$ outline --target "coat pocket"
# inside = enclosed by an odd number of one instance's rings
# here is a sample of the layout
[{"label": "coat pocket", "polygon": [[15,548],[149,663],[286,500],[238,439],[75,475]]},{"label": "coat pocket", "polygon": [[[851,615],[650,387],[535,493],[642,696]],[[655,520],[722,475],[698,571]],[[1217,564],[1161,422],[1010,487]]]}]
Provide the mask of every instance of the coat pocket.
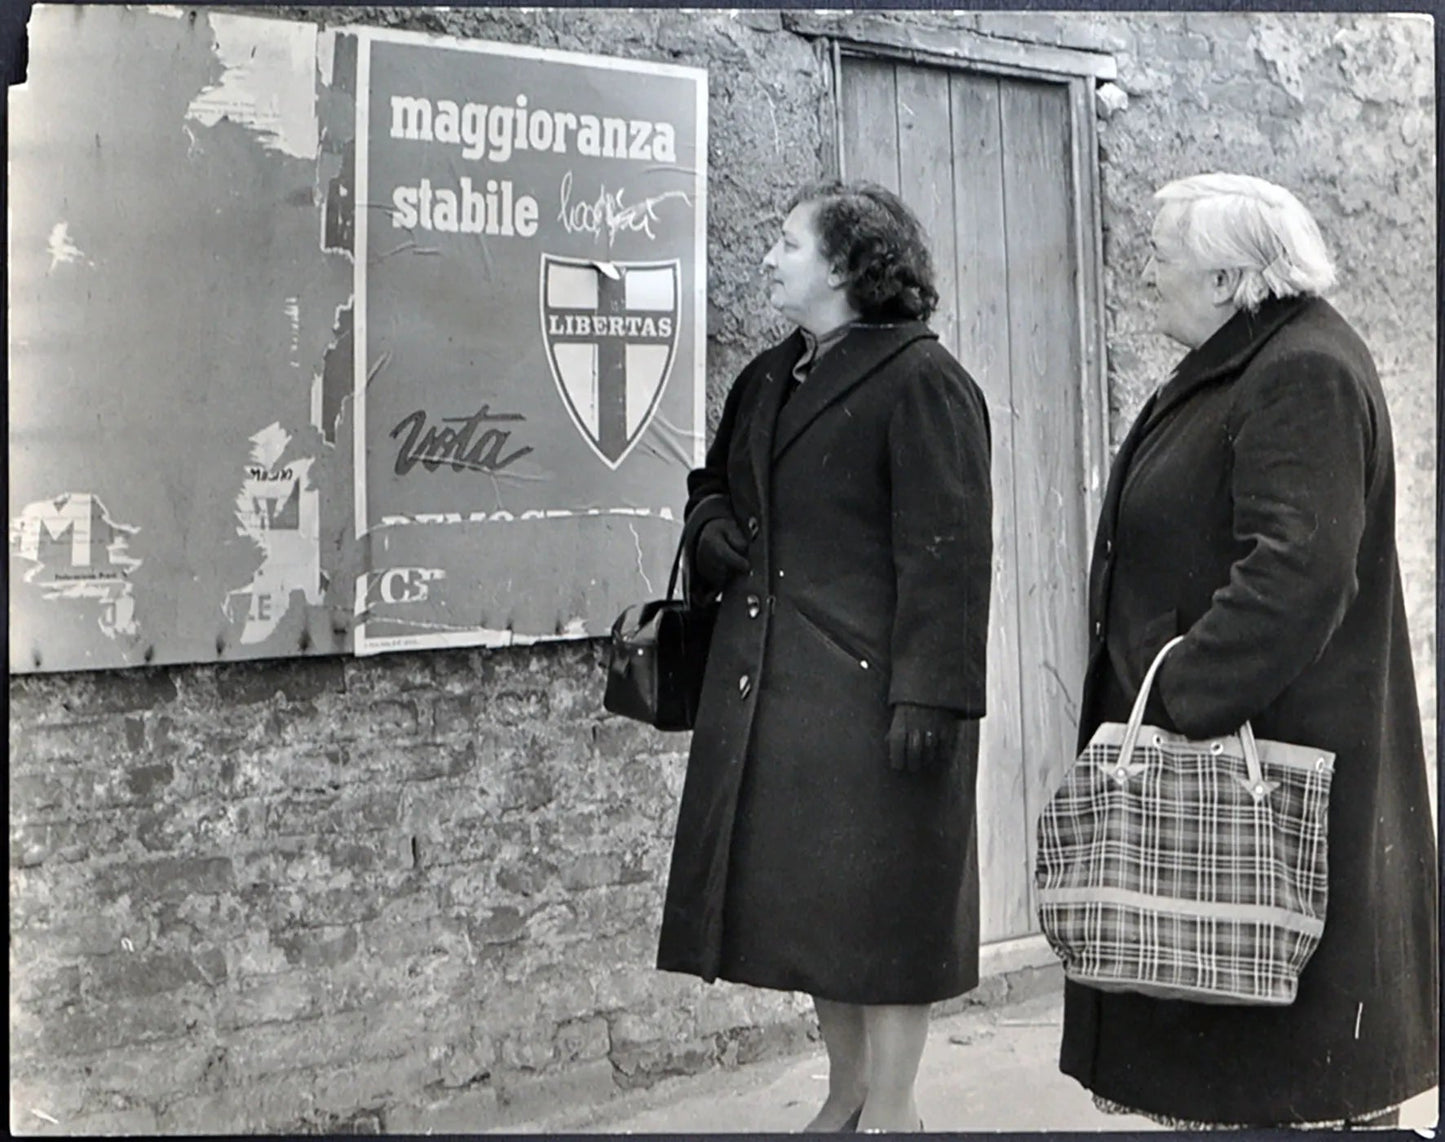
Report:
[{"label": "coat pocket", "polygon": [[847,660],[854,668],[869,669],[877,666],[874,657],[863,651],[856,649],[824,627],[821,623],[799,607],[793,604],[792,608],[804,627],[814,635],[818,641],[835,654]]}]

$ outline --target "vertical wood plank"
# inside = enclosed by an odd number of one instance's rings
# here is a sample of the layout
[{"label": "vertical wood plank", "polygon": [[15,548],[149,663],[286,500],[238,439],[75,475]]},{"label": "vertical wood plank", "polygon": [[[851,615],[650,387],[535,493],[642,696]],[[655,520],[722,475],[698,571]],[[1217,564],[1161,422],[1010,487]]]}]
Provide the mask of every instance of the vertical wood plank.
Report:
[{"label": "vertical wood plank", "polygon": [[838,39],[827,39],[828,75],[827,116],[822,120],[832,128],[824,131],[824,176],[836,178],[842,181],[849,177],[844,150],[845,134],[841,101],[841,91],[844,80],[843,54]]},{"label": "vertical wood plank", "polygon": [[918,217],[928,237],[940,303],[930,323],[944,345],[958,357],[960,353],[956,284],[954,179],[949,72],[940,68],[898,64],[896,70],[900,197]]},{"label": "vertical wood plank", "polygon": [[1085,552],[1091,552],[1108,470],[1108,404],[1107,371],[1103,340],[1105,321],[1102,281],[1102,210],[1099,180],[1098,147],[1094,86],[1090,80],[1076,79],[1070,83],[1075,191],[1074,216],[1078,222],[1080,280],[1079,311],[1082,316],[1081,456],[1086,493],[1084,505]]},{"label": "vertical wood plank", "polygon": [[843,119],[845,167],[850,181],[864,180],[878,183],[897,193],[899,189],[897,99],[894,64],[890,61],[845,56],[845,72],[840,98]]},{"label": "vertical wood plank", "polygon": [[982,724],[978,781],[981,937],[986,943],[1026,934],[1035,927],[1030,898],[1024,764],[1022,710],[1019,691],[1020,634],[1018,609],[1014,423],[1011,372],[1000,121],[1000,80],[959,72],[950,77],[952,167],[954,180],[955,275],[960,344],[957,355],[982,388],[990,410],[995,544],[988,652],[988,713]]},{"label": "vertical wood plank", "polygon": [[[1078,304],[1078,251],[1072,215],[1071,111],[1066,88],[1020,81],[1001,85],[1004,191],[1016,449],[1019,592],[1022,656],[1019,688],[1025,716],[1025,802],[1030,823],[1041,810],[1050,777],[1073,755],[1086,646],[1084,485],[1080,441],[1081,347]],[[1027,836],[1030,865],[1035,847],[1032,827]]]}]

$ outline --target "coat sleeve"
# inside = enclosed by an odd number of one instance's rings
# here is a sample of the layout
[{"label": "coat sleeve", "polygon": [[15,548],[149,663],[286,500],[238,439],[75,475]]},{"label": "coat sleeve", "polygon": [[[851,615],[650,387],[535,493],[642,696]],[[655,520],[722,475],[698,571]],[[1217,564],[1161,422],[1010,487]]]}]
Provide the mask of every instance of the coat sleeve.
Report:
[{"label": "coat sleeve", "polygon": [[[729,391],[716,433],[707,451],[703,466],[690,471],[687,478],[688,498],[685,506],[682,545],[685,565],[689,568],[695,566],[697,536],[704,525],[714,519],[733,514],[727,473],[728,457],[738,418],[738,410],[751,388],[752,369],[745,369],[738,377]],[[689,590],[696,602],[709,593],[705,584],[698,583],[695,576],[688,576]]]},{"label": "coat sleeve", "polygon": [[1227,584],[1213,594],[1210,605],[1166,658],[1155,681],[1158,696],[1178,731],[1195,738],[1230,733],[1265,709],[1324,651],[1358,590],[1356,567],[1365,520],[1365,499],[1377,434],[1372,411],[1362,385],[1343,362],[1322,354],[1308,354],[1280,363],[1256,378],[1241,378],[1232,448],[1233,535],[1247,552],[1233,564]]},{"label": "coat sleeve", "polygon": [[957,362],[940,350],[924,356],[916,375],[906,379],[889,423],[888,442],[891,487],[891,530],[897,599],[893,625],[890,700],[947,708],[974,719],[985,714],[985,666],[992,570],[992,530],[989,417],[981,391]]}]

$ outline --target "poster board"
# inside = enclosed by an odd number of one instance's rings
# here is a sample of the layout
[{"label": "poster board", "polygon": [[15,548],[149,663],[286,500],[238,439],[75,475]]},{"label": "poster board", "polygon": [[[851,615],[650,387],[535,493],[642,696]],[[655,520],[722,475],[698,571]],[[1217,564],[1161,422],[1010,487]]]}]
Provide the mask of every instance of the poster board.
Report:
[{"label": "poster board", "polygon": [[[703,454],[706,84],[703,71],[181,8],[37,5],[31,17],[28,82],[9,91],[9,665],[13,674],[601,636],[621,607],[661,591],[679,531],[686,472]],[[515,155],[426,140],[357,135],[374,93],[357,79],[364,59],[375,78],[431,100],[458,99],[458,131],[470,131],[502,76],[544,111],[572,108],[673,123],[672,162],[579,154],[569,131],[572,178],[564,214],[559,171]],[[485,181],[510,182],[512,230],[524,197],[536,201],[535,236],[393,226],[394,186],[377,202],[371,191],[383,183],[460,187],[466,175],[475,193],[459,209],[494,212]],[[662,263],[664,276],[638,274],[622,302],[660,316],[664,283],[673,285],[671,326],[609,339],[579,320],[575,280],[548,277],[564,307],[543,307],[544,253],[560,270],[603,264],[627,283],[639,262]],[[590,355],[631,380],[607,432],[586,397],[596,383],[578,363]],[[626,369],[660,345],[670,354],[662,367]],[[546,337],[548,311],[568,332]],[[614,298],[610,277],[595,296]]]},{"label": "poster board", "polygon": [[676,544],[678,476],[702,461],[706,82],[697,69],[381,30],[358,29],[356,125],[357,214],[355,358],[356,526],[369,559],[358,592],[357,652],[514,641],[583,633],[637,598],[635,568],[655,595],[666,567],[643,556]]}]

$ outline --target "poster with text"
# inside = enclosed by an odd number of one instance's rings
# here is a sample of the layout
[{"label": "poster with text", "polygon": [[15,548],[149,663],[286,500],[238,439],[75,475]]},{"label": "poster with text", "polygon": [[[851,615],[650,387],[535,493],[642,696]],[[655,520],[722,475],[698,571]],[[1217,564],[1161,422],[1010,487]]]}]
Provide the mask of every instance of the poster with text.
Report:
[{"label": "poster with text", "polygon": [[356,653],[603,635],[623,606],[662,593],[679,534],[687,470],[702,461],[704,424],[706,76],[700,69],[357,28],[355,303],[355,516],[366,565],[356,589]]}]

